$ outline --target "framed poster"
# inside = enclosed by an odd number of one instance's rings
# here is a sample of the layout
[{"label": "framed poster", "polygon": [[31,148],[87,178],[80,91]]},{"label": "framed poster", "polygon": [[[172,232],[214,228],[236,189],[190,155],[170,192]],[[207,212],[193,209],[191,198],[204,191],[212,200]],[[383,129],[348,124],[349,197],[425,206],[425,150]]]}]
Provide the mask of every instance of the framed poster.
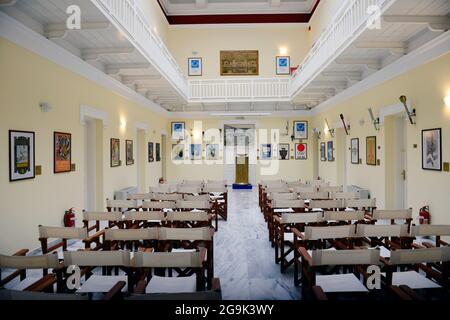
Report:
[{"label": "framed poster", "polygon": [[190,147],[190,159],[193,160],[202,160],[202,145],[200,144],[191,144]]},{"label": "framed poster", "polygon": [[326,150],[326,143],[324,142],[323,141],[320,145],[320,153],[321,161],[327,161]]},{"label": "framed poster", "polygon": [[154,146],[153,142],[149,142],[148,145],[148,162],[152,163],[153,161],[154,163]]},{"label": "framed poster", "polygon": [[160,162],[161,160],[161,147],[160,143],[156,143],[155,149],[157,150],[155,150],[156,156],[156,162]]},{"label": "framed poster", "polygon": [[202,58],[188,58],[188,76],[202,76]]},{"label": "framed poster", "polygon": [[290,75],[290,57],[288,56],[277,56],[276,59],[276,74],[279,75]]},{"label": "framed poster", "polygon": [[308,139],[308,122],[306,121],[294,121],[294,139]]},{"label": "framed poster", "polygon": [[220,51],[220,72],[221,76],[259,76],[259,51],[255,50],[241,50],[239,51]]},{"label": "framed poster", "polygon": [[443,129],[439,128],[434,129],[422,130],[422,168],[425,170],[442,171],[442,130]]},{"label": "framed poster", "polygon": [[353,138],[355,139],[351,139],[351,163],[354,164],[359,164],[359,138]]},{"label": "framed poster", "polygon": [[134,164],[133,149],[133,141],[131,140],[126,140],[126,164],[127,166],[132,165]]},{"label": "framed poster", "polygon": [[110,147],[110,166],[113,167],[118,167],[121,165],[120,160],[120,140],[118,139],[111,138]]},{"label": "framed poster", "polygon": [[367,165],[377,166],[377,152],[376,150],[377,148],[376,136],[366,137],[366,161]]},{"label": "framed poster", "polygon": [[183,144],[173,144],[172,147],[172,158],[175,162],[176,161],[184,160],[184,153],[185,145]]},{"label": "framed poster", "polygon": [[334,160],[334,143],[333,141],[329,141],[328,143],[327,141],[327,160],[331,162],[335,161]]},{"label": "framed poster", "polygon": [[54,132],[54,173],[60,173],[71,172],[71,134],[69,133]]},{"label": "framed poster", "polygon": [[9,166],[10,180],[11,182],[15,181],[31,179],[35,178],[35,132],[9,130]]},{"label": "framed poster", "polygon": [[261,147],[261,159],[264,160],[271,160],[272,158],[272,145],[270,144],[262,144]]},{"label": "framed poster", "polygon": [[176,141],[184,140],[185,138],[185,123],[183,122],[172,122],[171,127],[171,134],[172,140],[178,140]]},{"label": "framed poster", "polygon": [[206,147],[206,160],[219,160],[219,145],[217,144],[207,144]]},{"label": "framed poster", "polygon": [[279,160],[289,160],[290,158],[290,145],[288,144],[279,144],[278,147],[278,156]]},{"label": "framed poster", "polygon": [[298,160],[307,160],[307,144],[305,143],[298,143],[300,144],[295,144],[295,159]]}]

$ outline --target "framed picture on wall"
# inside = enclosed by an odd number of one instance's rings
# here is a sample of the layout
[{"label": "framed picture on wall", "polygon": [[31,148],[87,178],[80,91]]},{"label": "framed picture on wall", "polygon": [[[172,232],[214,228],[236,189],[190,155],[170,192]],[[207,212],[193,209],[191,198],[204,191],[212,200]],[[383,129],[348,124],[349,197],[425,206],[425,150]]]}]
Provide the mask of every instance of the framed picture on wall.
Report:
[{"label": "framed picture on wall", "polygon": [[442,139],[441,135],[443,129],[439,128],[434,129],[422,130],[422,168],[425,170],[442,171]]},{"label": "framed picture on wall", "polygon": [[184,159],[184,153],[185,145],[183,144],[173,144],[172,147],[172,160],[177,161],[185,160]]},{"label": "framed picture on wall", "polygon": [[198,58],[194,57],[195,58],[188,58],[188,75],[191,76],[202,76],[202,58]]},{"label": "framed picture on wall", "polygon": [[308,122],[306,121],[294,121],[294,139],[308,139]]},{"label": "framed picture on wall", "polygon": [[156,143],[155,149],[157,150],[155,150],[156,156],[156,162],[160,162],[161,160],[161,150],[160,145],[161,147],[160,143]]},{"label": "framed picture on wall", "polygon": [[290,57],[288,56],[277,56],[276,59],[276,74],[279,75],[290,75]]},{"label": "framed picture on wall", "polygon": [[221,76],[259,76],[259,51],[255,50],[235,50],[233,51],[220,51],[220,72]]},{"label": "framed picture on wall", "polygon": [[353,138],[355,139],[351,139],[351,163],[354,164],[359,164],[359,138]]},{"label": "framed picture on wall", "polygon": [[206,147],[206,160],[219,160],[219,145],[217,144],[207,144]]},{"label": "framed picture on wall", "polygon": [[172,122],[171,127],[171,134],[172,140],[180,141],[185,139],[185,123],[183,122]]},{"label": "framed picture on wall", "polygon": [[320,153],[321,161],[327,161],[326,150],[326,143],[324,142],[323,141],[320,145]]},{"label": "framed picture on wall", "polygon": [[261,160],[271,160],[272,158],[272,145],[270,144],[261,144]]},{"label": "framed picture on wall", "polygon": [[202,160],[202,145],[200,144],[191,144],[190,147],[190,159],[193,160]]},{"label": "framed picture on wall", "polygon": [[133,141],[131,140],[126,140],[126,164],[127,166],[132,165],[134,164],[133,149]]},{"label": "framed picture on wall", "polygon": [[71,150],[72,146],[71,141],[71,134],[69,133],[54,132],[54,173],[60,173],[71,172]]},{"label": "framed picture on wall", "polygon": [[10,180],[11,182],[15,181],[31,179],[35,178],[35,132],[9,130],[9,166]]},{"label": "framed picture on wall", "polygon": [[329,141],[328,143],[327,141],[327,159],[329,162],[333,162],[335,160],[334,157],[334,143],[333,141]]},{"label": "framed picture on wall", "polygon": [[279,160],[289,160],[290,158],[290,145],[288,144],[279,144],[278,147],[278,156]]},{"label": "framed picture on wall", "polygon": [[120,141],[119,139],[111,138],[110,143],[110,166],[113,167],[118,167],[121,165],[120,158]]},{"label": "framed picture on wall", "polygon": [[300,144],[295,144],[295,156],[296,160],[307,160],[307,144],[305,143],[298,143]]},{"label": "framed picture on wall", "polygon": [[154,146],[153,142],[149,142],[148,145],[148,162],[152,163],[153,161],[154,163]]},{"label": "framed picture on wall", "polygon": [[376,136],[366,137],[366,163],[367,165],[376,166],[377,164],[377,147]]}]

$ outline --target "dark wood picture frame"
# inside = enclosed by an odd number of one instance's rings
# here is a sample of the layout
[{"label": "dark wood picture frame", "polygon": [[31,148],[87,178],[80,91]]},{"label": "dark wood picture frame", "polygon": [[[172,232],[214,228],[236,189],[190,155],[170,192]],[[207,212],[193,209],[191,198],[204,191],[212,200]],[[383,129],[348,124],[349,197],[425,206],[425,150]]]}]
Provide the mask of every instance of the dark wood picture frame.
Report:
[{"label": "dark wood picture frame", "polygon": [[155,146],[156,162],[160,162],[161,160],[161,145],[160,143],[156,143]]},{"label": "dark wood picture frame", "polygon": [[[260,72],[260,67],[259,58],[260,58],[258,50],[222,50],[224,51],[220,51],[220,75],[223,76],[259,76]],[[247,73],[241,72],[236,72],[234,71],[230,73],[225,72],[224,68],[226,68],[224,65],[224,61],[227,60],[225,56],[227,55],[234,55],[234,61],[239,60],[241,54],[242,55],[255,55],[254,59],[256,60],[256,73],[251,73],[247,71]],[[251,60],[247,57],[246,56],[247,62]]]},{"label": "dark wood picture frame", "polygon": [[[133,165],[134,163],[134,144],[133,140],[125,140],[126,161],[126,165],[129,166]],[[130,148],[131,145],[131,150]]]},{"label": "dark wood picture frame", "polygon": [[[27,180],[34,179],[36,176],[36,172],[35,164],[36,160],[35,155],[36,154],[35,149],[35,132],[29,131],[9,130],[8,136],[9,144],[9,181],[12,182]],[[12,140],[12,136],[14,133],[31,135],[30,149],[32,145],[32,152],[29,153],[29,165],[28,167],[32,175],[27,177],[21,178],[13,178],[13,164],[15,165],[17,161],[16,154],[12,152],[11,148],[15,145]],[[32,153],[32,158],[30,157]]]},{"label": "dark wood picture frame", "polygon": [[[58,132],[54,132],[53,156],[54,162],[54,174],[72,172],[71,163],[72,137],[73,136],[69,133]],[[64,137],[64,136],[69,139],[68,160],[62,161],[64,160],[58,160],[58,152],[57,148],[58,148],[57,144],[59,136],[60,137]]]},{"label": "dark wood picture frame", "polygon": [[155,159],[154,158],[154,143],[152,142],[148,142],[148,161],[149,163],[153,163]]},{"label": "dark wood picture frame", "polygon": [[[376,166],[377,164],[377,137],[375,136],[368,136],[370,137],[366,137],[366,164],[372,166]],[[374,156],[374,161],[370,161],[369,156],[369,152],[372,151]],[[369,142],[372,141],[373,143],[373,145],[372,150],[369,150]]]},{"label": "dark wood picture frame", "polygon": [[[351,150],[351,163],[354,164],[360,164],[360,160],[359,162],[360,156],[360,143],[359,138],[355,138],[351,139],[350,152]],[[357,157],[356,162],[354,161],[353,156],[353,151],[354,153],[353,146],[353,142],[356,141],[357,145]]]},{"label": "dark wood picture frame", "polygon": [[[422,130],[422,169],[425,170],[441,172],[443,170],[442,151],[442,128],[435,128],[433,129],[428,129]],[[438,156],[439,154],[439,158],[438,165],[439,163],[439,168],[434,168],[426,167],[426,161],[427,161],[424,156],[425,150],[424,140],[426,131],[427,132],[431,132],[436,131],[439,135],[439,139],[438,143],[439,151]]]},{"label": "dark wood picture frame", "polygon": [[[119,167],[121,166],[120,155],[120,139],[112,138],[110,140],[110,167],[114,168],[115,167]],[[114,150],[113,149],[116,145],[117,147],[117,159],[113,159],[113,155]]]}]

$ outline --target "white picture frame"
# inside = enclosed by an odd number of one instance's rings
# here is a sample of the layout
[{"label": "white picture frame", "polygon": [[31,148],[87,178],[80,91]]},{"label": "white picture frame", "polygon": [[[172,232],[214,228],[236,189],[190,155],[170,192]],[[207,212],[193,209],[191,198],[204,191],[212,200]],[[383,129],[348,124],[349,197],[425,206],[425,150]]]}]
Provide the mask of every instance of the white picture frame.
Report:
[{"label": "white picture frame", "polygon": [[196,57],[192,58],[188,58],[188,75],[191,76],[202,76],[202,58]]},{"label": "white picture frame", "polygon": [[294,121],[294,139],[308,139],[308,121]]},{"label": "white picture frame", "polygon": [[288,56],[277,56],[276,59],[276,74],[279,75],[290,75],[291,71],[290,62],[290,57]]}]

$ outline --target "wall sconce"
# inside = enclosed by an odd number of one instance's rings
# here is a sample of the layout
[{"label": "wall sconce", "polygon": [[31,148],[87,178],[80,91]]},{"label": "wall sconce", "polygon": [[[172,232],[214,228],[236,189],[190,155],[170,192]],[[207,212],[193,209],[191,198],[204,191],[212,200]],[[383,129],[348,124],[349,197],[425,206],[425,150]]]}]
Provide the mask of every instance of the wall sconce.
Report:
[{"label": "wall sconce", "polygon": [[314,128],[313,130],[313,134],[319,139],[321,139],[321,132],[319,128]]},{"label": "wall sconce", "polygon": [[379,118],[375,118],[373,113],[372,108],[368,108],[369,114],[371,118],[372,124],[373,124],[376,131],[379,131],[380,129],[380,120]]},{"label": "wall sconce", "polygon": [[344,115],[342,114],[340,114],[340,117],[342,121],[347,137],[349,135],[350,127],[350,125],[346,125],[345,118],[344,120]]},{"label": "wall sconce", "polygon": [[123,118],[121,118],[120,123],[120,127],[123,131],[124,130],[126,129],[127,121]]},{"label": "wall sconce", "polygon": [[288,49],[285,47],[280,47],[279,50],[280,55],[286,55],[288,53]]},{"label": "wall sconce", "polygon": [[334,139],[335,135],[335,129],[330,127],[330,126],[327,119],[325,119],[326,124],[327,128],[328,131],[332,138],[333,137]]},{"label": "wall sconce", "polygon": [[450,108],[450,93],[444,98],[444,102],[447,108]]},{"label": "wall sconce", "polygon": [[409,109],[407,105],[407,97],[403,95],[399,98],[399,99],[404,106],[405,110],[412,125],[416,124],[414,120],[414,119],[416,116],[416,111],[414,108],[411,112]]}]

